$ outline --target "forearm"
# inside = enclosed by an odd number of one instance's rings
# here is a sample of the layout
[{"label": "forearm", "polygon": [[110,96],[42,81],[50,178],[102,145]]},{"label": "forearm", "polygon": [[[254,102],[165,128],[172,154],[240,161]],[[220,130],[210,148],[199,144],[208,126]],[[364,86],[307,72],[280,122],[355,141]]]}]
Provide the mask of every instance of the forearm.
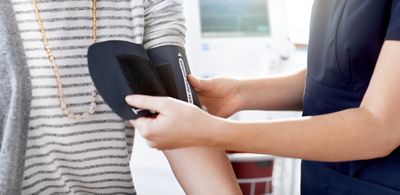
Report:
[{"label": "forearm", "polygon": [[[319,161],[339,161],[356,160],[376,158],[388,155],[400,145],[400,122],[397,116],[400,114],[400,104],[398,100],[400,93],[399,79],[400,67],[400,58],[398,54],[400,50],[400,41],[386,41],[382,48],[376,67],[368,88],[361,103],[360,108],[346,110],[325,115],[282,121],[258,123],[238,123],[228,122],[221,120],[222,127],[216,126],[219,132],[225,136],[215,136],[210,139],[217,139],[220,147],[228,149],[243,149],[247,151],[252,151]],[[233,142],[228,140],[238,140],[239,137],[241,142]]]},{"label": "forearm", "polygon": [[[231,165],[224,152],[209,148],[188,148],[186,149],[163,151],[167,158],[176,177],[186,193],[187,194],[240,194],[240,190],[236,181]],[[145,48],[149,49],[165,45],[172,45],[184,47],[186,29],[185,29],[182,0],[158,1],[160,0],[146,0],[144,4],[145,8],[145,28],[143,41]]]},{"label": "forearm", "polygon": [[216,149],[201,147],[203,148],[191,148],[163,151],[169,162],[176,177],[183,188],[186,194],[224,194],[228,195],[241,194],[241,192],[237,182],[230,163],[225,153],[221,150],[216,150]]},{"label": "forearm", "polygon": [[240,110],[302,110],[302,100],[304,89],[306,70],[304,69],[292,74],[284,76],[261,79],[256,79],[242,80],[239,94],[241,99],[243,100],[240,106]]},{"label": "forearm", "polygon": [[223,120],[218,127],[218,132],[225,136],[215,136],[209,139],[215,140],[214,144],[221,148],[229,150],[249,151],[310,160],[323,161],[341,161],[358,160],[376,158],[388,155],[392,151],[399,146],[399,136],[395,129],[379,119],[379,116],[376,116],[366,109],[359,108],[347,110],[331,114],[283,121],[276,121],[257,123],[242,123]]}]

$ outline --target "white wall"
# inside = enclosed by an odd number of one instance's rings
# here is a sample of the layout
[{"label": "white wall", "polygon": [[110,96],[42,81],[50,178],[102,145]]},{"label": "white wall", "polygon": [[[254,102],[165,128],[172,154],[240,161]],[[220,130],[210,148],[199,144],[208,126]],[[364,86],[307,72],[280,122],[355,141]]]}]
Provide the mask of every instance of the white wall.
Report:
[{"label": "white wall", "polygon": [[303,44],[309,43],[308,42],[309,34],[309,30],[311,14],[312,7],[314,0],[285,0],[287,17],[289,30],[289,35],[292,41],[296,43]]}]

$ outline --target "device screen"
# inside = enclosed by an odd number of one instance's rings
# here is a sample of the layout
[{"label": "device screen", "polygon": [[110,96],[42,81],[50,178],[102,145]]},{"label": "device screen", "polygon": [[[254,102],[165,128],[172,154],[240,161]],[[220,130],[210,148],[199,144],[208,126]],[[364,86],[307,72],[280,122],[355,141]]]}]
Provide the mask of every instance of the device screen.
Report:
[{"label": "device screen", "polygon": [[231,37],[254,36],[270,36],[271,33],[268,6],[267,0],[200,0],[201,28],[203,38],[204,37]]}]

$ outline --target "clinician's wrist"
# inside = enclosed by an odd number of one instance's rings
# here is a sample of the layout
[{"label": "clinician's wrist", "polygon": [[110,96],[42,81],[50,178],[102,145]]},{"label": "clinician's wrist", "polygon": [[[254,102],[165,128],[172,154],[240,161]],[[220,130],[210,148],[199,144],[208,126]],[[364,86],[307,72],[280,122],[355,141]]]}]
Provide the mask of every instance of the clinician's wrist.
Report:
[{"label": "clinician's wrist", "polygon": [[232,125],[230,121],[226,119],[212,116],[214,120],[210,123],[211,125],[210,127],[207,131],[207,136],[205,144],[211,147],[218,148],[224,150],[226,150],[229,141],[230,141],[227,135]]},{"label": "clinician's wrist", "polygon": [[235,107],[235,111],[238,112],[244,110],[246,110],[248,106],[249,101],[250,101],[248,92],[246,89],[249,87],[245,87],[248,85],[248,81],[246,80],[237,80],[237,91],[235,95],[235,99],[237,100],[237,104]]}]

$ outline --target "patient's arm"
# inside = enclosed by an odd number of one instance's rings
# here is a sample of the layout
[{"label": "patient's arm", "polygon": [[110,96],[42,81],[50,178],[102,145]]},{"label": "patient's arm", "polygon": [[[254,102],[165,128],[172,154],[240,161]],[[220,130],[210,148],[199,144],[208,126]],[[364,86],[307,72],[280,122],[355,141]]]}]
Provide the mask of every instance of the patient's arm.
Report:
[{"label": "patient's arm", "polygon": [[211,195],[215,194],[222,195],[229,195],[242,194],[234,175],[233,170],[225,152],[214,149],[202,147],[203,148],[189,148],[174,150],[169,150],[164,152],[179,183],[180,183],[186,194],[192,195],[194,194],[205,195],[203,194]]},{"label": "patient's arm", "polygon": [[[234,176],[232,168],[224,152],[213,149],[205,148],[188,148],[178,150],[164,151],[176,177],[186,193],[187,194],[214,195],[213,194],[223,195],[225,194],[230,195],[241,194],[240,190]],[[145,11],[144,15],[145,19],[145,24],[143,42],[146,49],[150,49],[164,45],[175,45],[184,48],[185,38],[185,29],[182,0],[171,0],[167,1],[153,0],[144,0]]]}]

